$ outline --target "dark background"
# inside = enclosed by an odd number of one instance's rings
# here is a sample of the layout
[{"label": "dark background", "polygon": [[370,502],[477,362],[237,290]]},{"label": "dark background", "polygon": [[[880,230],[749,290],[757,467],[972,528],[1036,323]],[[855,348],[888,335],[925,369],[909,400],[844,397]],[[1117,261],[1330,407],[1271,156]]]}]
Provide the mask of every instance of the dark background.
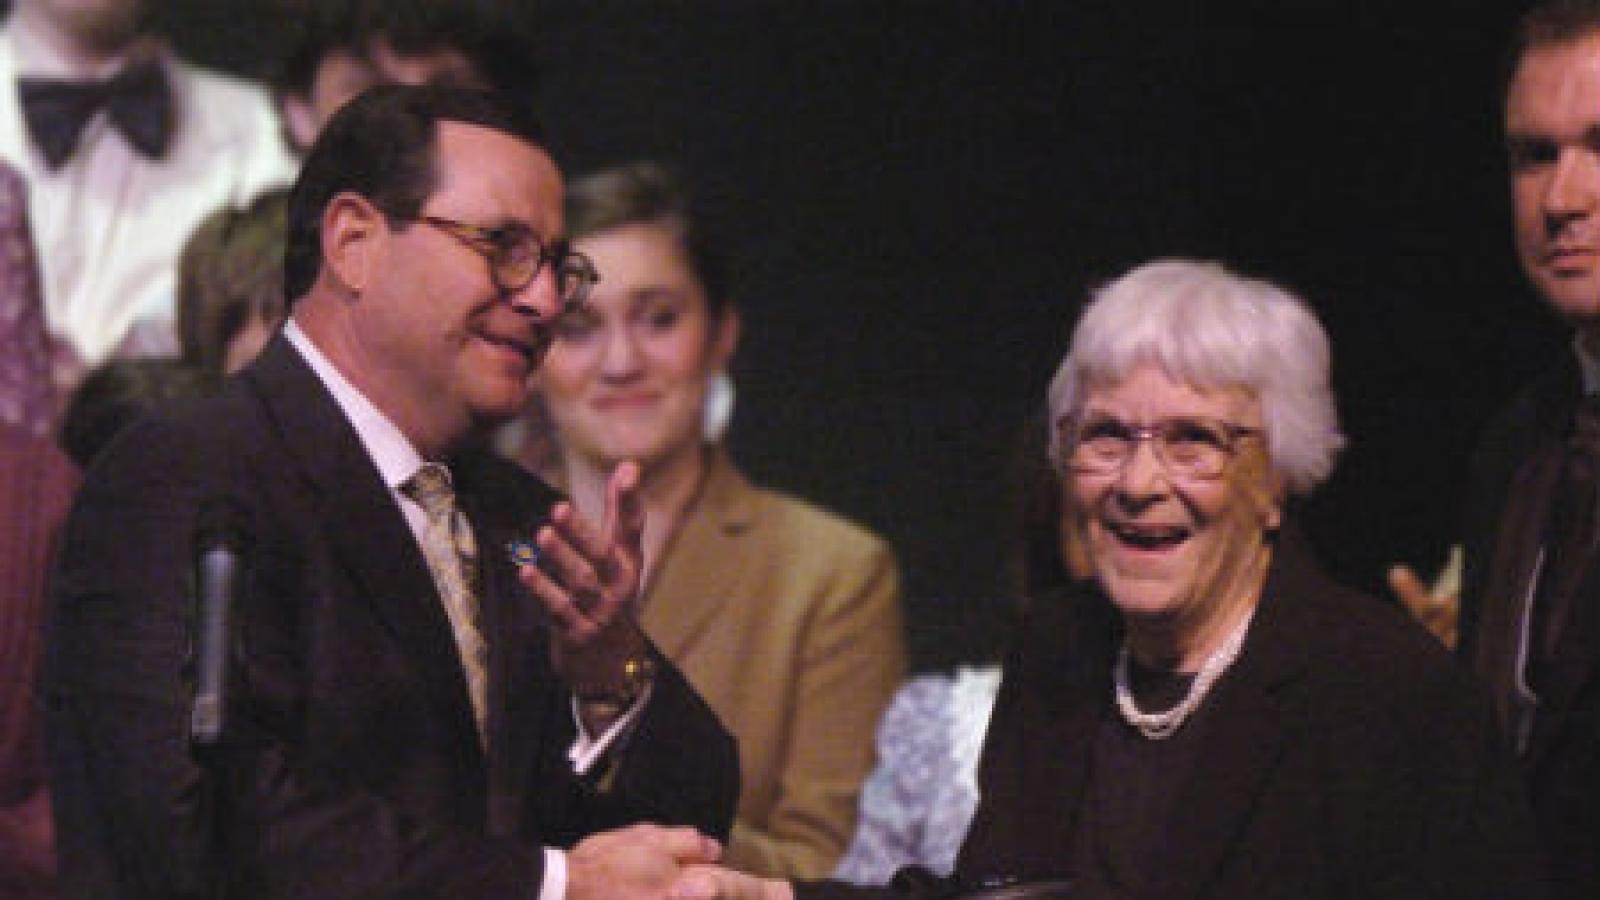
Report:
[{"label": "dark background", "polygon": [[[1286,284],[1311,300],[1333,336],[1336,382],[1350,447],[1334,477],[1301,512],[1308,531],[1340,578],[1378,592],[1385,563],[1405,558],[1431,572],[1452,540],[1460,469],[1482,419],[1564,339],[1522,287],[1511,250],[1497,124],[1498,56],[1520,3],[1160,2],[1101,0],[573,0],[522,5],[545,74],[539,96],[568,172],[647,155],[677,161],[698,185],[741,261],[745,340],[734,368],[740,394],[730,441],[735,455],[754,476],[840,510],[885,534],[901,552],[918,667],[993,651],[1009,606],[1003,573],[1014,530],[1009,491],[1019,424],[1040,402],[1086,288],[1139,261],[1165,254],[1210,255]],[[237,71],[266,72],[282,27],[271,0],[165,0],[156,14],[190,56]]]}]

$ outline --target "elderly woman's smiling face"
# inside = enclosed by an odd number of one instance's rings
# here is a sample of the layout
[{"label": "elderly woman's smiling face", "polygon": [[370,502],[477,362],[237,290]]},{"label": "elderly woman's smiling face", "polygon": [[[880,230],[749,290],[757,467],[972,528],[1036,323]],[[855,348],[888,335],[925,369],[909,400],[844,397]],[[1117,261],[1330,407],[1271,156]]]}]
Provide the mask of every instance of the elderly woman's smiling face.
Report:
[{"label": "elderly woman's smiling face", "polygon": [[[1071,425],[1074,437],[1067,445],[1067,482],[1095,576],[1133,631],[1146,623],[1174,633],[1180,644],[1202,639],[1209,624],[1256,601],[1265,567],[1266,533],[1280,524],[1282,492],[1267,463],[1260,402],[1245,388],[1202,388],[1171,379],[1158,365],[1144,363],[1119,383],[1091,388]],[[1131,450],[1125,461],[1115,465],[1118,445]]]}]

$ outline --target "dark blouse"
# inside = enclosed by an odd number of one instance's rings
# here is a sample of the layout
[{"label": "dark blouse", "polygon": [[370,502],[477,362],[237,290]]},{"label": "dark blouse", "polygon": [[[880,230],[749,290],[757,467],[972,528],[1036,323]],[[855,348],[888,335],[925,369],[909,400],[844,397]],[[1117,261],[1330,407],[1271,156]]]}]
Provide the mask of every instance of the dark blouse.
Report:
[{"label": "dark blouse", "polygon": [[[1071,870],[1075,875],[1076,892],[1088,897],[1134,896],[1146,889],[1151,872],[1158,871],[1162,854],[1162,827],[1170,820],[1174,801],[1190,776],[1207,719],[1203,703],[1175,734],[1164,740],[1148,740],[1112,710],[1103,718],[1095,736],[1084,816],[1074,840]],[[1138,707],[1145,712],[1167,711],[1181,702],[1193,681],[1194,675],[1149,669],[1133,661],[1130,667],[1130,688]]]}]

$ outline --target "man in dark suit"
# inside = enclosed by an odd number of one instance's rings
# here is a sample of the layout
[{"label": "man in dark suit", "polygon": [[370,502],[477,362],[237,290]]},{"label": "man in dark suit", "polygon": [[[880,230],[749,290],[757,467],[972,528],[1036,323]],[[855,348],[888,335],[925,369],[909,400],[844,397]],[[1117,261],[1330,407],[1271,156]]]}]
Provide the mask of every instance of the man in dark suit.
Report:
[{"label": "man in dark suit", "polygon": [[1573,348],[1494,419],[1477,453],[1467,511],[1467,542],[1461,606],[1461,653],[1490,683],[1517,750],[1561,897],[1600,897],[1600,560],[1596,559],[1595,471],[1600,423],[1588,398],[1600,391],[1600,1],[1557,0],[1543,3],[1524,18],[1513,48],[1504,109],[1517,252],[1528,279],[1541,298],[1576,331]]},{"label": "man in dark suit", "polygon": [[[69,521],[53,600],[45,679],[65,892],[80,897],[629,897],[656,894],[680,864],[712,858],[731,821],[738,776],[733,743],[679,674],[650,648],[632,618],[640,560],[635,466],[623,464],[612,479],[604,523],[585,522],[547,488],[479,447],[481,430],[517,412],[563,305],[580,301],[595,272],[562,242],[561,180],[533,125],[514,105],[486,93],[440,88],[377,88],[334,117],[312,150],[290,200],[286,285],[292,318],[259,359],[213,399],[130,429],[93,467]],[[196,714],[194,674],[214,648],[193,624],[194,547],[214,533],[242,558],[221,724]]]}]

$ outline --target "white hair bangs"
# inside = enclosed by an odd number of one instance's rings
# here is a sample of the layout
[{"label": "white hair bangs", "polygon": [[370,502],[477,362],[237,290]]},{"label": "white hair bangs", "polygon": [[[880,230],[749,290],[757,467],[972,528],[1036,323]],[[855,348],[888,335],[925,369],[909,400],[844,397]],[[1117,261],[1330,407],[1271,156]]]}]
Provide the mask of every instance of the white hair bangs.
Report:
[{"label": "white hair bangs", "polygon": [[[1152,262],[1135,269],[1097,291],[1076,327],[1070,351],[1052,381],[1049,398],[1053,424],[1076,415],[1091,388],[1120,383],[1142,364],[1156,364],[1174,381],[1205,388],[1243,387],[1261,402],[1270,459],[1295,493],[1306,493],[1327,477],[1344,442],[1331,389],[1329,345],[1323,329],[1302,301],[1269,282],[1235,275],[1216,263],[1174,259]],[[1059,429],[1052,429],[1052,456],[1060,460]]]}]

